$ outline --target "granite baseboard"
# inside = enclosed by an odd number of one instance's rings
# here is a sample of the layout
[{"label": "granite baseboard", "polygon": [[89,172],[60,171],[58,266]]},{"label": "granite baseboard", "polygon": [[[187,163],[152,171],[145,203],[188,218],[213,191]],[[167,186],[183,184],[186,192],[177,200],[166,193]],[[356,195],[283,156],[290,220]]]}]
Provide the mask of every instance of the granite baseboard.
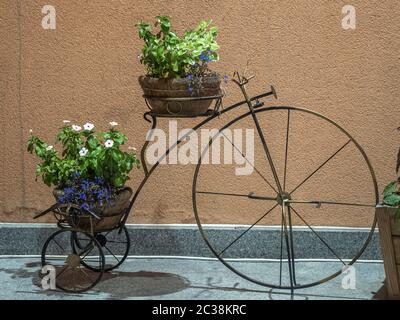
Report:
[{"label": "granite baseboard", "polygon": [[[131,246],[130,255],[157,256],[176,256],[215,257],[203,240],[196,225],[127,225],[131,239]],[[0,255],[40,255],[43,244],[50,235],[58,229],[54,224],[2,223],[0,227]],[[254,227],[242,237],[224,253],[224,257],[237,258],[243,258],[242,252],[246,252],[246,258],[257,258],[278,259],[280,255],[281,241],[279,227]],[[368,236],[369,230],[362,228],[322,228],[315,228],[319,236],[343,259],[352,258]],[[326,247],[322,242],[313,232],[306,228],[295,228],[293,232],[294,246],[294,251],[297,259],[336,259],[334,253]],[[212,242],[219,251],[224,248],[246,230],[248,226],[210,225],[204,229]],[[369,260],[381,260],[380,248],[377,230],[373,236],[371,241],[360,259]]]}]

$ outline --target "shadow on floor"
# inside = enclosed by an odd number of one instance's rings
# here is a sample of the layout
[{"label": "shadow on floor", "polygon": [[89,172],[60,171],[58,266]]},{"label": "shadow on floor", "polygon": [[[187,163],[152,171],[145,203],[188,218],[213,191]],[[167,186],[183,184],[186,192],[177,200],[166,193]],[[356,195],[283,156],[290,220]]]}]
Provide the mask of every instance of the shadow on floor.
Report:
[{"label": "shadow on floor", "polygon": [[[147,297],[171,294],[178,292],[190,287],[190,282],[185,278],[175,274],[159,272],[142,271],[134,272],[123,272],[116,271],[104,273],[99,283],[92,289],[88,292],[77,294],[69,294],[64,292],[47,290],[38,292],[39,293],[49,295],[65,295],[78,296],[90,299],[95,296],[101,294],[106,294],[108,299],[124,299],[132,297]],[[39,288],[41,288],[41,281],[40,274],[36,272],[33,276],[32,282]],[[86,272],[90,274],[90,270]]]},{"label": "shadow on floor", "polygon": [[[206,285],[199,285],[191,284],[189,280],[176,274],[150,271],[124,272],[117,271],[104,273],[101,280],[91,291],[78,294],[67,293],[59,290],[55,291],[49,290],[45,291],[41,289],[41,279],[39,270],[41,265],[40,263],[27,263],[23,268],[15,269],[0,269],[0,271],[8,273],[12,279],[23,278],[31,278],[33,283],[37,288],[37,290],[29,291],[18,291],[22,292],[48,296],[69,297],[88,299],[102,298],[114,300],[119,299],[161,296],[176,293],[190,288],[200,290],[195,293],[192,292],[193,296],[187,298],[198,299],[205,298],[210,291],[243,292],[259,294],[265,294],[265,300],[286,299],[305,299],[305,300],[318,298],[337,299],[348,299],[349,297],[296,292],[292,297],[289,291],[275,290],[261,287],[258,289],[240,288],[238,282],[229,287],[213,282],[213,277],[208,277]],[[374,299],[384,299],[381,292],[374,296]],[[352,299],[359,300],[353,296]]]}]

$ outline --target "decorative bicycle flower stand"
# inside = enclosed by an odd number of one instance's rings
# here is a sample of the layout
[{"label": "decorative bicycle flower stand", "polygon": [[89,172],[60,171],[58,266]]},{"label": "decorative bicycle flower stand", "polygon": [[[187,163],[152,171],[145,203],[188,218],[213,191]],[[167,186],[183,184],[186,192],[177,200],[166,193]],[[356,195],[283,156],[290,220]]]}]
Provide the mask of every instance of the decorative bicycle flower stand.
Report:
[{"label": "decorative bicycle flower stand", "polygon": [[[202,119],[192,130],[197,130],[215,118],[224,116],[230,112],[247,106],[244,111],[222,127],[202,152],[195,170],[192,187],[192,200],[195,218],[202,237],[213,254],[227,267],[241,277],[262,286],[280,289],[289,289],[292,294],[295,289],[305,288],[321,284],[341,274],[343,266],[354,264],[364,251],[371,239],[377,222],[373,220],[365,239],[355,247],[351,257],[342,258],[340,250],[347,246],[342,243],[332,245],[321,236],[319,230],[308,222],[310,217],[303,214],[297,205],[309,206],[321,212],[341,212],[349,208],[361,208],[371,211],[372,218],[379,199],[376,179],[371,165],[363,149],[349,133],[335,122],[320,114],[310,110],[287,106],[266,106],[259,100],[271,96],[276,98],[276,93],[273,87],[267,92],[251,97],[247,93],[246,86],[252,77],[246,77],[236,73],[237,78],[233,80],[243,92],[244,100],[222,109],[222,94],[208,97],[171,98],[163,100],[179,105],[180,100],[193,101],[200,99],[215,100],[215,107],[204,114]],[[42,250],[42,265],[50,264],[55,266],[57,273],[57,287],[65,291],[74,292],[83,292],[95,286],[100,280],[104,272],[112,270],[121,265],[128,255],[130,246],[129,234],[125,225],[129,214],[133,212],[136,199],[151,175],[165,157],[191,133],[187,133],[164,153],[155,164],[149,168],[146,164],[145,154],[150,138],[146,141],[141,150],[141,160],[145,175],[133,196],[128,207],[123,209],[117,219],[111,224],[106,224],[101,228],[96,228],[96,222],[106,218],[72,205],[62,205],[56,204],[34,218],[53,212],[57,218],[60,229],[48,238]],[[261,144],[266,166],[273,178],[271,182],[257,165],[251,164],[257,177],[264,182],[263,188],[246,190],[244,185],[240,185],[242,192],[236,193],[201,188],[200,178],[204,167],[202,160],[214,143],[222,134],[247,161],[246,157],[230,138],[224,134],[223,130],[249,122],[253,124],[256,132],[255,136]],[[307,182],[339,153],[351,145],[362,160],[367,172],[366,179],[370,181],[371,190],[368,203],[363,203],[340,201],[328,201],[320,198],[316,193],[314,198],[304,200],[296,197],[296,191]],[[344,143],[293,189],[288,189],[287,176],[288,151],[291,138],[291,127],[294,115],[315,120],[328,125],[335,130],[336,134],[344,139]],[[205,211],[202,207],[205,199],[216,199],[234,206],[236,201],[257,201],[266,211],[256,219],[251,220],[222,248],[202,222]],[[304,274],[313,275],[312,269],[298,273],[298,266],[303,260],[296,257],[296,240],[293,225],[294,219],[303,223],[339,265],[335,270],[327,270],[328,274],[321,279],[315,279],[307,282],[299,280],[299,275],[304,278]],[[266,220],[275,208],[280,208],[280,225],[275,229],[279,242],[278,254],[270,255],[266,246],[243,245],[242,241],[257,225],[262,219]],[[281,140],[285,142],[285,158],[282,166],[284,171],[283,178],[279,177],[276,165],[271,154],[265,128],[259,119],[280,113],[285,132]],[[275,272],[253,274],[242,261],[258,261],[263,264],[270,259],[276,262],[277,268]],[[156,129],[158,119],[188,117],[180,114],[179,109],[166,114],[158,114],[151,111],[144,113],[144,118],[151,123],[151,128]],[[145,100],[154,99],[164,99],[159,97],[144,96]],[[213,205],[214,201],[207,201],[207,208]],[[239,248],[230,254],[230,250],[235,247]],[[284,279],[288,274],[288,282]]]}]

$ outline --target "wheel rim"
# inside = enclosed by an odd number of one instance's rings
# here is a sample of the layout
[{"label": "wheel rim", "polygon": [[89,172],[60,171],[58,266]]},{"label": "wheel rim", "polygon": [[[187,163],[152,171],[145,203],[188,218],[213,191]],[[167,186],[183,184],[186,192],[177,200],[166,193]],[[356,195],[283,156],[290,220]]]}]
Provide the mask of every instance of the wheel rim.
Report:
[{"label": "wheel rim", "polygon": [[[339,125],[325,116],[309,110],[300,108],[282,106],[261,108],[254,110],[258,117],[259,113],[277,112],[286,113],[285,131],[284,152],[284,165],[282,165],[281,179],[283,187],[286,191],[288,156],[288,141],[291,116],[293,122],[293,114],[298,113],[310,116],[315,117],[331,126],[341,134],[347,138],[346,142],[331,159],[332,159],[351,143],[361,158],[365,166],[364,170],[369,173],[368,179],[372,179],[371,190],[371,202],[368,203],[368,210],[374,210],[373,208],[379,201],[379,195],[375,175],[371,165],[363,149],[351,135]],[[222,257],[226,249],[217,248],[215,243],[210,239],[210,233],[204,228],[198,203],[199,194],[215,197],[221,195],[214,191],[208,192],[198,189],[198,180],[203,158],[205,154],[208,156],[208,152],[214,142],[222,130],[229,128],[241,120],[245,119],[252,114],[248,112],[234,119],[221,128],[218,134],[213,137],[210,142],[202,152],[195,171],[193,183],[192,194],[193,207],[196,220],[201,234],[207,245],[215,256],[226,266],[231,270],[240,276],[250,281],[267,287],[289,289],[292,285],[283,285],[281,281],[272,283],[250,276]],[[305,205],[301,204],[290,203],[290,206],[281,205],[282,199],[276,203],[278,208],[285,208],[285,211],[291,210],[290,215],[286,212],[281,220],[285,222],[285,226],[288,227],[288,216],[294,217],[299,221],[303,218],[305,227],[310,230],[312,235],[316,235],[316,240],[321,241],[318,237],[319,232],[313,231],[311,225],[307,226],[307,221],[296,206]],[[352,265],[362,254],[365,250],[373,236],[376,222],[373,214],[371,219],[370,230],[365,236],[365,240],[356,253],[347,262],[341,261],[346,265]],[[320,284],[334,278],[342,273],[341,269],[317,280],[294,285],[295,288],[305,288]],[[287,192],[289,197],[312,179],[314,174],[309,177],[300,183],[291,192]],[[282,240],[282,235],[284,227],[282,222],[280,233],[281,242],[280,247],[282,253],[282,248],[286,239]],[[232,246],[241,241],[245,236],[241,234],[238,240],[227,242]],[[230,193],[229,196],[235,199],[239,198],[245,194],[238,194]],[[332,206],[333,204],[325,201],[321,206]],[[282,272],[282,254],[281,252],[280,263],[280,272]],[[273,188],[273,183],[264,178],[265,181]],[[349,203],[334,204],[340,206],[349,205]],[[259,170],[254,166],[255,172]],[[276,210],[275,206],[272,210]],[[296,264],[296,258],[294,258]]]},{"label": "wheel rim", "polygon": [[[130,238],[129,233],[125,225],[122,229],[121,234],[119,228],[106,231],[96,234],[95,238],[101,247],[103,251],[105,260],[104,272],[110,271],[119,267],[124,261],[127,257],[129,253],[130,247]],[[71,239],[72,244],[73,248],[80,248],[88,244],[92,239],[84,236],[77,237],[76,233],[73,233]],[[95,271],[99,271],[98,266],[90,264],[83,261],[82,264],[91,270]]]},{"label": "wheel rim", "polygon": [[[50,265],[55,268],[56,284],[57,288],[67,292],[80,293],[88,290],[94,287],[101,279],[104,269],[104,255],[100,245],[95,238],[91,238],[90,246],[84,247],[77,249],[73,248],[70,240],[72,231],[68,230],[59,230],[51,235],[47,240],[42,249],[42,266]],[[83,262],[90,260],[92,264],[97,263],[98,272],[94,272],[86,267]],[[86,236],[84,237],[91,237],[90,235],[82,232],[75,232]]]}]

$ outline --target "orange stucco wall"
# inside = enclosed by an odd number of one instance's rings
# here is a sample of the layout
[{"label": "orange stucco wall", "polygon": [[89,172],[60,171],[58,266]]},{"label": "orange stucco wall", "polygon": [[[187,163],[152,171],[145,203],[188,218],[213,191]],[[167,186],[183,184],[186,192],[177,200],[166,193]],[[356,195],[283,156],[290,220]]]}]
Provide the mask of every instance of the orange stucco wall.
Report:
[{"label": "orange stucco wall", "polygon": [[[130,140],[130,144],[139,148],[144,141],[148,123],[141,118],[146,109],[137,79],[145,71],[136,58],[142,48],[134,25],[141,19],[151,21],[158,14],[169,14],[177,31],[193,26],[201,19],[212,19],[219,29],[220,59],[214,67],[222,73],[232,74],[233,70],[243,68],[248,60],[251,72],[257,76],[248,87],[252,94],[264,92],[272,83],[278,91],[279,101],[265,103],[305,107],[322,113],[344,126],[365,149],[375,169],[380,189],[394,176],[394,161],[399,139],[396,129],[399,125],[400,35],[400,3],[394,0],[366,1],[357,0],[243,1],[174,0],[164,1],[93,0],[88,1],[64,0],[2,0],[0,4],[1,41],[0,45],[1,161],[0,221],[30,222],[33,213],[45,208],[52,202],[49,188],[34,180],[35,159],[24,150],[30,128],[50,142],[63,119],[82,124],[88,121],[105,127],[109,121],[117,121]],[[192,223],[191,188],[193,166],[161,166],[139,196],[131,222],[160,223]],[[304,136],[291,150],[295,156],[290,177],[298,182],[325,157],[320,147],[314,152],[311,148],[327,142],[327,154],[334,149],[332,136],[320,136],[304,147],[300,142],[311,141],[315,129],[305,129],[305,119],[299,119],[298,134]],[[260,209],[261,203],[220,203],[214,199],[202,203],[209,222],[224,223],[244,223],[251,220],[251,208]],[[327,189],[331,195],[336,191],[342,191],[353,199],[363,200],[364,184],[370,186],[368,176],[357,176],[356,188],[347,186],[344,180],[335,181],[336,170],[331,168],[331,172],[316,179],[317,189]],[[365,213],[357,214],[349,208],[343,216],[332,212],[314,219],[315,224],[367,226],[371,218]],[[205,177],[215,190],[236,190],[227,179],[209,167]],[[356,7],[356,30],[344,30],[341,25],[342,8],[346,3]],[[56,8],[56,30],[43,30],[41,23],[42,17],[41,8],[49,3]],[[361,159],[347,155],[339,163],[355,172],[362,164]],[[233,83],[227,87],[225,106],[242,98],[240,93]],[[270,120],[271,139],[285,127],[278,117]],[[129,185],[135,187],[144,174],[136,170]],[[217,119],[211,126],[218,128],[232,116]],[[178,123],[180,128],[192,126],[196,120],[183,120]],[[247,209],[236,212],[240,205]],[[167,128],[165,120],[159,126]]]}]

